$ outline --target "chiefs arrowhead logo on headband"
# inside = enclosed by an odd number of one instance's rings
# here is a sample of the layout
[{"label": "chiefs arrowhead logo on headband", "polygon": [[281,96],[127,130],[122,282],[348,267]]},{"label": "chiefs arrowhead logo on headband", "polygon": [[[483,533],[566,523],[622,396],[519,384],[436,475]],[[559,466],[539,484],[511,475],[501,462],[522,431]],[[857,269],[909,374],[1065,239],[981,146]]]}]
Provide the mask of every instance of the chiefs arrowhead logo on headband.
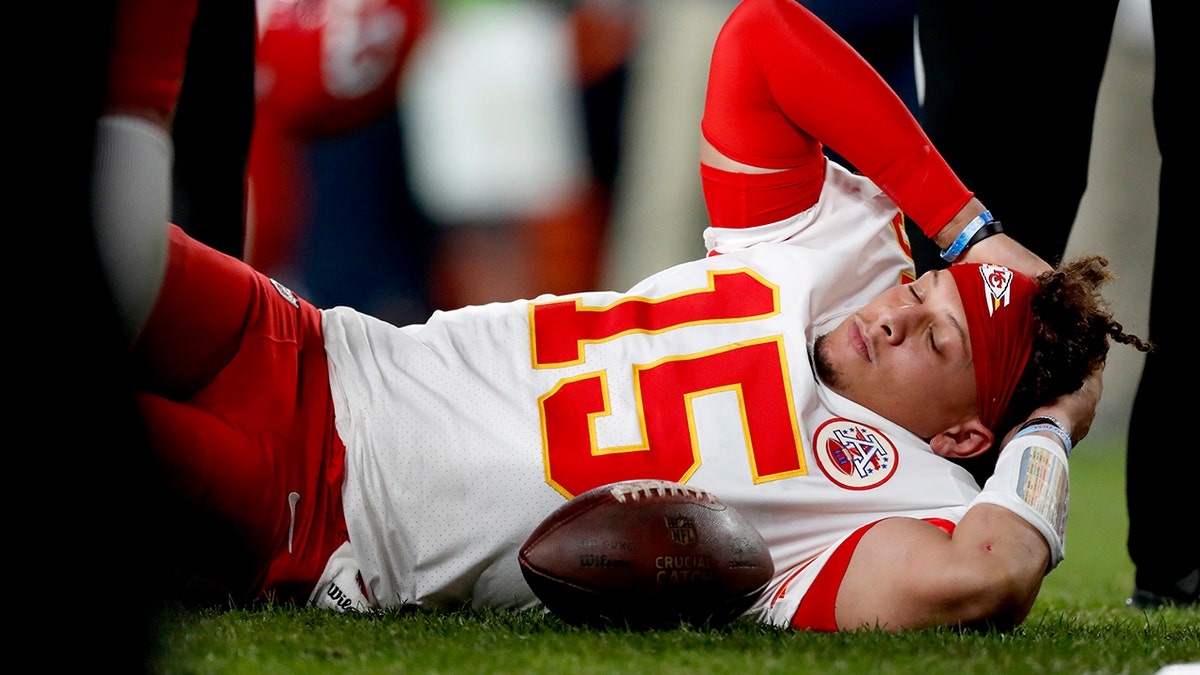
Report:
[{"label": "chiefs arrowhead logo on headband", "polygon": [[1031,278],[1002,266],[988,264],[965,263],[952,265],[948,270],[954,278],[966,315],[976,378],[979,417],[985,425],[994,430],[999,423],[1028,359],[1033,339],[1032,300],[1038,286]]},{"label": "chiefs arrowhead logo on headband", "polygon": [[1009,291],[1014,277],[1012,271],[1004,267],[984,263],[979,266],[979,272],[983,279],[989,297],[988,312],[990,316],[998,309],[1009,304],[1010,298]]}]

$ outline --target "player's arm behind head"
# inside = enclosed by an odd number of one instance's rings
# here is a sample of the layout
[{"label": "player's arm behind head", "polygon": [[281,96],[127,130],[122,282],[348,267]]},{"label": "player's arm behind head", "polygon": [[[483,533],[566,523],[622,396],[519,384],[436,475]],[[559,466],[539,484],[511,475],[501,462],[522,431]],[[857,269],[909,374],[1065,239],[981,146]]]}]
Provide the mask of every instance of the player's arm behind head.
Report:
[{"label": "player's arm behind head", "polygon": [[[1062,558],[1062,531],[1051,523],[1033,524],[1039,519],[1018,506],[1020,500],[980,497],[951,533],[926,522],[909,518],[890,518],[873,527],[858,544],[838,593],[836,619],[840,629],[873,628],[896,630],[944,625],[990,626],[1003,629],[1018,625],[1028,615],[1046,573]],[[1146,352],[1151,346],[1125,331],[1108,310],[1099,288],[1112,277],[1102,256],[1087,256],[1064,264],[1038,277],[1039,291],[1033,300],[1035,335],[1031,356],[1011,402],[1008,418],[1016,423],[1079,390],[1104,365],[1110,339]],[[1005,452],[1016,452],[1005,465],[1024,467],[1020,453],[1026,445],[1052,447],[1053,439],[1005,446]],[[1065,524],[1066,491],[1049,507],[1056,523]],[[984,491],[1012,493],[1013,477],[1001,476]],[[1063,486],[1066,480],[1066,452],[1060,458]]]},{"label": "player's arm behind head", "polygon": [[[1111,313],[1101,291],[1104,284],[1113,278],[1104,257],[1092,255],[1063,262],[1055,269],[1038,276],[1039,289],[1032,302],[1034,321],[1034,341],[1028,362],[1017,384],[1006,415],[1009,428],[1025,421],[1032,413],[1045,414],[1045,407],[1084,388],[1085,381],[1098,375],[1105,363],[1111,340],[1145,352],[1151,347],[1135,335],[1127,334]],[[1064,406],[1057,409],[1059,418],[1072,429],[1075,442],[1081,440],[1090,425],[1096,401],[1092,400],[1091,409],[1085,410]]]}]

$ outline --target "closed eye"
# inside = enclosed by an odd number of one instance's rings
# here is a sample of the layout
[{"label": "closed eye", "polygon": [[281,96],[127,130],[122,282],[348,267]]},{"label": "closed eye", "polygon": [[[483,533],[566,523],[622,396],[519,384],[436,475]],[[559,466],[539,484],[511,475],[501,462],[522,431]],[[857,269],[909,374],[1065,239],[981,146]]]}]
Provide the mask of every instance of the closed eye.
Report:
[{"label": "closed eye", "polygon": [[[942,350],[938,347],[932,326],[928,329],[928,339],[930,346],[934,352],[940,355],[942,354]],[[916,283],[912,283],[907,286],[914,299],[918,304],[923,303],[923,299],[916,289]]]}]

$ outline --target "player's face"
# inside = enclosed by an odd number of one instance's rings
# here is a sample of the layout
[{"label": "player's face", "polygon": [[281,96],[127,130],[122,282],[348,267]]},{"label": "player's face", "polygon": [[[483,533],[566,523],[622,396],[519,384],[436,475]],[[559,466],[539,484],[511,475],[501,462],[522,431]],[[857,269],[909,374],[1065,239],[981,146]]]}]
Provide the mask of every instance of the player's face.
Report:
[{"label": "player's face", "polygon": [[965,314],[955,282],[948,272],[933,270],[912,283],[887,290],[817,341],[817,373],[832,390],[907,428],[923,438],[929,438],[977,414],[975,375]]}]

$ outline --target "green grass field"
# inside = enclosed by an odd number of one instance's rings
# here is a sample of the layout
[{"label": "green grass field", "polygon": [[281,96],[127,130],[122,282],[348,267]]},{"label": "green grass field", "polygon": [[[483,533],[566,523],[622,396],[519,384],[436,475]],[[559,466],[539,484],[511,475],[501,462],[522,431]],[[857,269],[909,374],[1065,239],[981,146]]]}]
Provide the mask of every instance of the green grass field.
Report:
[{"label": "green grass field", "polygon": [[1072,510],[1068,527],[1067,560],[1050,575],[1027,622],[1008,634],[933,630],[894,635],[874,632],[823,634],[775,630],[745,621],[720,630],[681,629],[646,633],[574,629],[538,612],[396,612],[373,615],[340,614],[321,609],[270,607],[252,610],[204,611],[169,607],[159,615],[149,656],[149,670],[161,673],[536,673],[668,673],[748,675],[752,673],[954,673],[1155,673],[1168,664],[1190,663],[1189,675],[1200,673],[1200,610],[1165,609],[1147,613],[1126,608],[1124,601],[1131,588],[1133,570],[1124,549],[1126,524],[1123,479],[1124,454],[1119,444],[1089,439],[1072,457]]}]

